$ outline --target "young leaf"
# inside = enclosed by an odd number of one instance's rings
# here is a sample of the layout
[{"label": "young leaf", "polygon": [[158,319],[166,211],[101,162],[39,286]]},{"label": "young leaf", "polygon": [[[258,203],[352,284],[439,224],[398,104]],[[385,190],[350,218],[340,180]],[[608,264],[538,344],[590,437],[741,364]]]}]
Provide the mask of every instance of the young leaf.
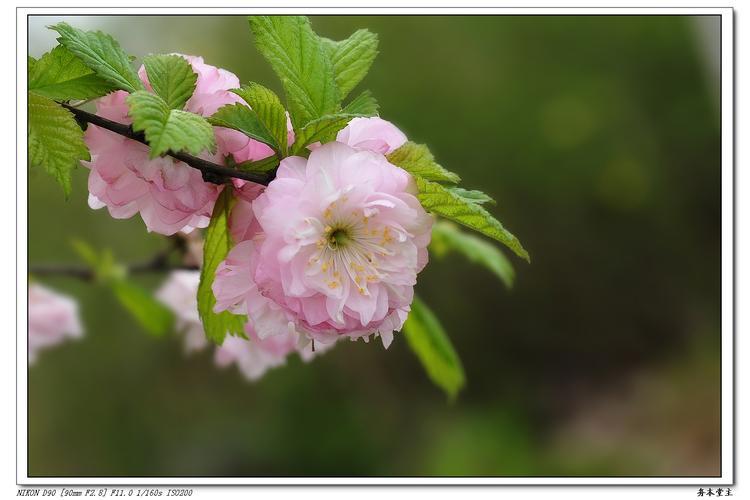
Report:
[{"label": "young leaf", "polygon": [[456,183],[460,181],[460,177],[456,174],[447,170],[437,163],[426,145],[407,142],[399,148],[387,155],[388,161],[414,175],[430,181]]},{"label": "young leaf", "polygon": [[243,104],[236,103],[222,106],[212,116],[208,118],[209,123],[215,126],[228,128],[236,130],[255,140],[266,144],[275,150],[279,152],[279,146],[274,138],[260,120],[256,112]]},{"label": "young leaf", "polygon": [[233,91],[243,99],[252,109],[257,114],[258,118],[278,146],[282,157],[286,156],[288,145],[288,138],[287,117],[286,112],[281,102],[276,94],[268,88],[256,83],[251,83]]},{"label": "young leaf", "polygon": [[430,247],[431,252],[439,257],[443,256],[452,251],[460,252],[471,261],[484,266],[497,276],[507,288],[511,288],[514,280],[515,272],[510,262],[499,249],[485,240],[470,233],[462,231],[455,224],[445,221],[439,221],[433,225]]},{"label": "young leaf", "polygon": [[458,392],[465,385],[465,376],[461,362],[441,324],[435,315],[416,295],[411,305],[411,311],[402,328],[411,349],[420,361],[431,380],[445,392],[452,401]]},{"label": "young leaf", "polygon": [[72,100],[84,100],[102,96],[114,90],[114,86],[101,78],[90,69],[75,55],[62,45],[58,45],[51,51],[45,54],[29,68],[28,79],[28,88],[30,92],[55,100],[63,101]]},{"label": "young leaf", "polygon": [[162,155],[169,151],[177,152],[184,151],[196,155],[205,150],[215,153],[216,147],[213,129],[206,119],[198,115],[180,110],[170,109],[167,103],[160,96],[144,91],[137,91],[126,98],[130,108],[130,115],[133,119],[133,130],[138,131],[143,131],[151,149],[149,157],[153,158]]},{"label": "young leaf", "polygon": [[342,113],[349,114],[353,114],[370,117],[378,115],[379,107],[377,102],[369,90],[365,90],[351,101],[342,109]]},{"label": "young leaf", "polygon": [[116,87],[131,93],[145,88],[131,64],[129,56],[123,51],[118,42],[108,35],[99,31],[85,31],[77,29],[66,23],[62,22],[50,27],[61,35],[57,40],[98,75]]},{"label": "young leaf", "polygon": [[335,81],[333,66],[323,47],[323,42],[313,31],[307,18],[303,16],[250,16],[249,20],[250,28],[254,35],[257,48],[270,64],[281,80],[287,99],[292,122],[295,130],[301,129],[303,125],[313,120],[337,111],[340,103],[340,94]]},{"label": "young leaf", "polygon": [[354,118],[359,115],[343,114],[328,115],[312,121],[305,125],[302,129],[297,131],[294,144],[292,145],[291,152],[293,156],[301,151],[308,145],[336,135],[337,132],[343,128]]},{"label": "young leaf", "polygon": [[360,29],[344,40],[336,42],[328,39],[322,40],[333,66],[337,85],[342,99],[348,95],[365,77],[378,53],[378,39],[377,35],[365,29]]},{"label": "young leaf", "polygon": [[[279,166],[280,162],[278,156],[274,155],[259,160],[242,162],[238,164],[233,162],[233,160],[228,162],[228,166],[233,167],[239,170],[249,172],[264,173],[269,172]],[[229,156],[230,160],[231,156]]]},{"label": "young leaf", "polygon": [[148,55],[143,61],[148,77],[149,82],[155,93],[165,101],[170,109],[182,110],[194,92],[197,80],[197,75],[185,58],[177,55]]},{"label": "young leaf", "polygon": [[122,305],[138,322],[146,331],[155,336],[163,336],[172,331],[175,323],[175,316],[168,308],[156,300],[152,294],[138,285],[126,279],[113,280],[110,284],[115,296]]},{"label": "young leaf", "polygon": [[71,189],[71,171],[78,166],[80,161],[90,159],[88,150],[83,140],[83,132],[76,122],[72,114],[50,99],[33,93],[28,93],[28,151],[30,164],[40,166],[60,183],[67,199]]},{"label": "young leaf", "polygon": [[485,204],[485,203],[493,205],[496,204],[495,200],[485,193],[481,191],[477,190],[468,190],[458,187],[448,187],[447,189],[458,196],[465,200],[465,201],[477,204]]},{"label": "young leaf", "polygon": [[232,246],[231,236],[228,229],[228,220],[233,202],[232,189],[224,189],[220,195],[214,207],[210,223],[205,233],[205,239],[203,251],[203,265],[201,269],[200,281],[197,298],[198,304],[198,310],[207,338],[217,344],[221,344],[227,333],[231,335],[244,336],[244,325],[247,319],[245,316],[231,314],[227,310],[216,314],[213,309],[216,303],[216,299],[213,293],[212,286],[218,266],[225,258]]},{"label": "young leaf", "polygon": [[504,244],[520,257],[530,262],[529,255],[515,236],[503,227],[503,225],[481,206],[475,203],[469,202],[440,184],[426,180],[418,176],[415,176],[418,192],[418,198],[423,207],[427,210],[471,228]]}]

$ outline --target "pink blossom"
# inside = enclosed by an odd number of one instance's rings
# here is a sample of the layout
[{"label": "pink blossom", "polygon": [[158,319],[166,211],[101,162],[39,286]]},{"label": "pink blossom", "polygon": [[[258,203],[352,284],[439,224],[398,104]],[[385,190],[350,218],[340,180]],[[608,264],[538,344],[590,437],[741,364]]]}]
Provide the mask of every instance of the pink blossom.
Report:
[{"label": "pink blossom", "polygon": [[338,132],[337,137],[337,141],[348,145],[356,149],[361,149],[376,152],[385,155],[397,149],[407,141],[407,137],[392,123],[377,117],[363,118],[365,117],[359,117],[351,120],[347,126]]},{"label": "pink blossom", "polygon": [[[313,354],[310,345],[300,345],[298,334],[291,330],[267,339],[259,338],[249,323],[245,328],[249,340],[233,337],[227,337],[222,345],[215,348],[215,362],[222,367],[233,363],[237,364],[242,374],[250,380],[258,380],[268,369],[283,365],[290,354],[296,352],[306,362],[316,355],[326,350],[326,346],[317,346]],[[170,308],[177,316],[177,328],[183,332],[186,352],[204,349],[208,344],[197,309],[197,293],[200,277],[200,271],[179,270],[171,273],[156,294],[157,298]]]},{"label": "pink blossom", "polygon": [[252,381],[260,379],[269,369],[285,365],[288,355],[292,352],[298,352],[303,361],[308,362],[315,356],[330,348],[333,344],[322,345],[318,343],[314,352],[310,343],[300,347],[297,334],[287,333],[273,336],[262,340],[249,330],[247,340],[239,337],[227,337],[222,345],[215,350],[215,360],[218,366],[228,366],[234,362],[245,378]]},{"label": "pink blossom", "polygon": [[[201,172],[167,156],[150,160],[148,147],[91,124],[84,135],[91,154],[91,161],[83,163],[91,169],[89,177],[89,204],[94,210],[106,206],[113,218],[124,219],[140,213],[149,231],[170,235],[179,231],[188,232],[208,225],[213,206],[221,187],[203,181]],[[228,90],[239,87],[239,79],[228,71],[205,64],[200,57],[184,56],[198,76],[195,92],[186,105],[186,110],[209,117],[222,105],[245,102]],[[237,162],[262,159],[273,153],[266,145],[250,139],[240,132],[216,126],[217,153],[213,155],[205,152],[199,156],[217,163],[223,163],[225,156],[231,154]],[[126,101],[127,92],[117,91],[97,100],[97,114],[114,121],[127,124],[132,123]],[[149,87],[144,67],[138,72],[145,85]]]},{"label": "pink blossom", "polygon": [[56,292],[37,283],[31,283],[28,288],[28,355],[30,364],[35,362],[39,351],[56,345],[67,339],[81,338],[83,332],[80,322],[77,303],[70,297]]},{"label": "pink blossom", "polygon": [[184,343],[186,352],[201,350],[208,345],[197,308],[197,294],[200,278],[200,271],[178,270],[171,273],[155,294],[158,300],[165,304],[176,315],[176,328],[184,334]]},{"label": "pink blossom", "polygon": [[252,212],[246,209],[233,213],[232,232],[245,240],[234,248],[218,271],[214,286],[218,310],[229,309],[248,314],[259,337],[264,338],[293,329],[324,344],[343,335],[353,338],[380,335],[386,347],[391,343],[393,331],[400,329],[410,309],[417,274],[427,263],[427,246],[431,236],[432,219],[419,204],[412,179],[405,171],[389,163],[382,154],[357,150],[338,141],[314,149],[309,158],[289,157],[282,161],[275,179],[252,204]]}]

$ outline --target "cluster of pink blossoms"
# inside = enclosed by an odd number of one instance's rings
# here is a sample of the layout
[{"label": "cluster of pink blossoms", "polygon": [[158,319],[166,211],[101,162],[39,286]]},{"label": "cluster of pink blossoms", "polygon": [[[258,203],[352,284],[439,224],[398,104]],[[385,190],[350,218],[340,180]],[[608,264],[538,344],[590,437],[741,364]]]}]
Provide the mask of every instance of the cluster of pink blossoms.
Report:
[{"label": "cluster of pink blossoms", "polygon": [[[417,274],[427,263],[427,251],[433,220],[418,202],[414,182],[407,172],[389,163],[385,155],[401,146],[408,139],[392,124],[379,118],[354,118],[331,143],[311,145],[309,158],[289,157],[282,160],[274,180],[266,187],[240,181],[233,184],[237,201],[229,221],[235,245],[218,269],[213,285],[217,312],[226,310],[249,316],[246,332],[251,342],[229,337],[217,353],[217,362],[236,361],[248,378],[255,378],[296,350],[304,358],[310,358],[312,339],[318,350],[344,336],[354,339],[378,335],[386,348],[409,314]],[[206,226],[221,187],[204,182],[199,171],[169,157],[148,160],[148,147],[91,125],[84,136],[91,151],[89,186],[91,207],[107,207],[114,218],[128,218],[139,212],[149,230],[168,235]],[[197,89],[185,109],[208,117],[224,104],[245,103],[228,90],[240,86],[236,75],[205,64],[201,58],[185,56],[198,75]],[[273,154],[270,148],[235,131],[216,127],[218,153],[202,157],[220,163],[230,154],[236,162],[261,159]],[[97,101],[98,114],[121,123],[130,123],[125,92],[115,92]],[[199,332],[195,302],[184,303],[189,329]],[[161,298],[178,310],[168,283]],[[195,276],[182,275],[174,280],[191,280],[189,289],[195,297]],[[198,333],[190,333],[188,343],[198,347]],[[148,88],[144,69],[139,74]]]},{"label": "cluster of pink blossoms", "polygon": [[[112,217],[120,219],[129,218],[139,212],[149,231],[170,235],[179,231],[188,232],[208,225],[213,206],[222,187],[203,181],[201,172],[167,156],[150,160],[147,146],[91,124],[87,129],[84,137],[91,154],[91,161],[83,163],[90,168],[89,183],[89,205],[95,209],[107,207]],[[185,110],[204,116],[210,116],[220,107],[229,104],[244,103],[240,97],[228,90],[240,87],[239,79],[231,72],[205,64],[201,57],[184,56],[198,76],[195,92],[186,105]],[[266,158],[274,153],[269,147],[233,130],[216,127],[215,132],[217,147],[217,154],[202,153],[201,158],[223,164],[224,157],[231,154],[237,162]],[[132,123],[126,101],[128,94],[123,91],[117,91],[97,100],[97,114],[113,121],[128,124]],[[150,89],[145,70],[142,66],[138,73],[145,86]]]},{"label": "cluster of pink blossoms", "polygon": [[290,157],[282,161],[275,178],[263,192],[253,200],[241,198],[230,219],[230,226],[236,245],[218,270],[213,289],[217,299],[216,309],[249,314],[248,332],[262,339],[284,332],[296,332],[304,339],[314,339],[324,344],[345,336],[355,339],[373,334],[380,336],[386,347],[391,343],[393,331],[400,329],[409,312],[417,274],[427,264],[427,250],[433,221],[418,202],[413,181],[405,171],[389,163],[384,155],[401,146],[407,139],[395,126],[379,118],[356,118],[338,134],[336,141],[313,148],[308,158]]}]

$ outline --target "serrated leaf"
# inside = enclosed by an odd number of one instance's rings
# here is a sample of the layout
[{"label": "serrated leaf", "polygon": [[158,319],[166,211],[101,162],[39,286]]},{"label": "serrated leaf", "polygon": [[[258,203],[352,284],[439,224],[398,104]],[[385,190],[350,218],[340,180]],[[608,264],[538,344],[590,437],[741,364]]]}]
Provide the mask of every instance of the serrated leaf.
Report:
[{"label": "serrated leaf", "polygon": [[485,193],[481,191],[477,190],[468,190],[463,188],[457,187],[448,187],[447,189],[460,197],[465,200],[472,203],[481,204],[489,204],[494,205],[496,204],[495,200]]},{"label": "serrated leaf", "polygon": [[232,241],[228,226],[228,221],[233,203],[232,189],[224,189],[218,198],[214,207],[210,224],[206,230],[203,251],[203,260],[197,297],[198,305],[198,310],[207,338],[217,344],[221,344],[227,334],[245,337],[244,326],[247,320],[246,316],[230,314],[227,310],[216,314],[213,309],[217,301],[212,290],[212,286],[218,266],[225,258],[232,246]]},{"label": "serrated leaf", "polygon": [[308,19],[303,16],[250,16],[249,22],[258,50],[270,64],[282,82],[295,131],[302,128],[308,122],[337,111],[340,103],[340,94],[335,81],[333,66],[323,46],[323,42],[313,31]]},{"label": "serrated leaf", "polygon": [[291,155],[297,154],[301,151],[308,145],[335,136],[337,132],[345,127],[354,118],[360,115],[342,114],[334,114],[322,117],[312,121],[296,132],[295,141],[291,149]]},{"label": "serrated leaf", "polygon": [[85,31],[72,27],[66,23],[62,22],[50,27],[59,33],[58,41],[75,55],[87,66],[99,76],[116,87],[131,93],[145,88],[132,65],[129,56],[123,51],[118,42],[114,40],[111,36],[100,31]]},{"label": "serrated leaf", "polygon": [[165,101],[170,109],[182,110],[187,102],[193,94],[196,86],[197,76],[189,62],[183,57],[176,55],[148,55],[143,61],[149,82],[155,93]]},{"label": "serrated leaf", "polygon": [[411,305],[411,311],[403,327],[403,332],[412,351],[418,358],[432,381],[446,393],[451,400],[455,399],[456,395],[465,384],[465,376],[461,362],[446,333],[436,316],[416,295]]},{"label": "serrated leaf", "polygon": [[67,199],[71,189],[71,171],[76,168],[81,160],[90,160],[89,152],[83,140],[83,132],[76,122],[72,114],[50,99],[33,93],[28,93],[28,151],[30,164],[40,166],[60,183]]},{"label": "serrated leaf", "polygon": [[437,163],[426,145],[408,142],[386,156],[389,162],[405,170],[411,174],[430,181],[456,183],[460,181],[460,177],[456,174],[447,170]]},{"label": "serrated leaf", "polygon": [[110,283],[113,293],[120,303],[149,334],[161,337],[172,331],[175,324],[175,316],[168,308],[156,300],[151,292],[126,279],[117,279]]},{"label": "serrated leaf", "polygon": [[453,251],[460,253],[468,259],[485,267],[493,273],[504,283],[507,288],[511,288],[515,277],[515,273],[511,263],[498,248],[482,238],[461,230],[453,223],[445,221],[438,221],[433,226],[430,247],[431,254],[441,257]]},{"label": "serrated leaf", "polygon": [[129,113],[133,120],[132,128],[136,131],[143,131],[151,149],[149,157],[154,158],[170,151],[175,152],[185,151],[191,154],[196,155],[206,150],[212,153],[216,151],[216,144],[213,129],[208,121],[199,115],[180,110],[170,109],[166,102],[160,96],[144,91],[138,91],[127,97],[127,102],[130,108]]},{"label": "serrated leaf", "polygon": [[467,201],[440,184],[415,176],[418,192],[418,198],[423,207],[433,213],[462,224],[504,244],[520,257],[530,262],[530,257],[517,238],[511,233],[496,219],[480,205]]},{"label": "serrated leaf", "polygon": [[251,83],[238,89],[232,91],[238,95],[249,105],[256,114],[258,118],[278,146],[282,157],[286,156],[288,147],[288,138],[287,117],[285,109],[277,95],[269,89],[257,83]]},{"label": "serrated leaf", "polygon": [[323,43],[333,66],[337,85],[342,99],[348,95],[365,77],[378,53],[378,39],[377,35],[365,29],[360,29],[344,40],[338,42],[323,38]]},{"label": "serrated leaf", "polygon": [[75,100],[86,100],[102,96],[114,90],[114,86],[97,75],[76,56],[61,44],[52,49],[29,67],[28,80],[28,89],[36,94],[60,101]]},{"label": "serrated leaf", "polygon": [[243,104],[236,103],[222,106],[212,116],[208,118],[209,123],[216,126],[234,129],[255,140],[266,144],[275,150],[279,152],[279,146],[275,139],[262,123],[255,111]]},{"label": "serrated leaf", "polygon": [[342,109],[342,113],[349,114],[354,114],[368,117],[377,116],[379,111],[379,105],[369,90],[365,90],[351,101]]}]

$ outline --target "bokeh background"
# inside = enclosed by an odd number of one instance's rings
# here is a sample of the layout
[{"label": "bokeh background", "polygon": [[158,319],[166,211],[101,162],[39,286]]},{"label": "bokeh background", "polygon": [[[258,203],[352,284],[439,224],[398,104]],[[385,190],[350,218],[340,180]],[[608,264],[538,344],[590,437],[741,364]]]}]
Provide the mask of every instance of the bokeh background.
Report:
[{"label": "bokeh background", "polygon": [[[428,143],[440,162],[499,201],[492,210],[523,242],[534,260],[530,266],[516,259],[517,283],[509,292],[488,272],[453,255],[434,262],[419,276],[418,293],[438,312],[466,368],[468,385],[452,405],[427,378],[401,337],[385,353],[379,343],[345,343],[307,365],[295,357],[254,384],[246,382],[235,369],[217,369],[208,351],[185,357],[179,338],[156,339],[143,332],[109,294],[92,285],[63,278],[45,279],[45,283],[80,298],[86,338],[44,353],[29,372],[29,474],[63,476],[297,476],[562,475],[587,476],[716,475],[720,473],[720,209],[719,18],[659,16],[315,17],[314,28],[326,37],[342,38],[362,26],[380,34],[380,55],[364,85],[379,99],[382,116],[398,124],[415,141]],[[244,17],[30,17],[30,55],[39,56],[56,43],[45,26],[62,19],[78,27],[111,32],[130,54],[177,52],[202,55],[208,63],[233,70],[243,82],[256,80],[281,91],[277,78],[255,50]],[[78,237],[100,248],[111,248],[122,261],[141,261],[165,244],[161,237],[147,234],[140,218],[120,222],[87,207],[86,169],[76,171],[72,198],[66,203],[58,186],[39,170],[29,175],[29,262],[78,262],[68,242]],[[161,276],[138,278],[146,286],[157,287]]]}]

